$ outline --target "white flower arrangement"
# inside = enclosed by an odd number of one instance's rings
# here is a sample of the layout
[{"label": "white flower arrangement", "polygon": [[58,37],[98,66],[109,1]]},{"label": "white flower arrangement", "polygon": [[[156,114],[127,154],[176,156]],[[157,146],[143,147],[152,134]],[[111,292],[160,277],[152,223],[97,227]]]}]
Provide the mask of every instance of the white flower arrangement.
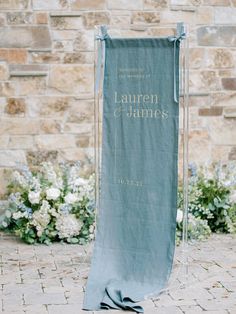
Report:
[{"label": "white flower arrangement", "polygon": [[75,243],[84,244],[94,238],[95,226],[94,195],[94,175],[91,175],[87,178],[82,178],[80,174],[81,171],[79,163],[71,165],[64,163],[54,165],[48,162],[41,164],[37,173],[32,172],[25,166],[18,171],[14,171],[12,181],[9,187],[9,195],[5,213],[0,223],[1,229],[13,232],[21,237],[26,243],[43,243],[48,244],[54,241],[65,241],[69,243]]}]

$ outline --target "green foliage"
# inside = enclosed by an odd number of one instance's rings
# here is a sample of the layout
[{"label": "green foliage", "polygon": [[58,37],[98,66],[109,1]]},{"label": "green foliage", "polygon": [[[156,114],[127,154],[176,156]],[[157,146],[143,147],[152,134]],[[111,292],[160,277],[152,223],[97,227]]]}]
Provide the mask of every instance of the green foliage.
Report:
[{"label": "green foliage", "polygon": [[[226,165],[216,164],[211,165],[211,167],[203,167],[197,170],[190,167],[190,173],[188,191],[189,204],[188,205],[188,235],[189,239],[194,239],[201,240],[208,237],[212,232],[221,233],[236,233],[236,206],[235,201],[232,196],[234,196],[236,184],[236,169],[235,164],[230,164]],[[178,211],[182,211],[183,207],[183,191],[181,185],[178,192]],[[182,233],[183,224],[182,220],[177,223],[177,241],[178,243]]]}]

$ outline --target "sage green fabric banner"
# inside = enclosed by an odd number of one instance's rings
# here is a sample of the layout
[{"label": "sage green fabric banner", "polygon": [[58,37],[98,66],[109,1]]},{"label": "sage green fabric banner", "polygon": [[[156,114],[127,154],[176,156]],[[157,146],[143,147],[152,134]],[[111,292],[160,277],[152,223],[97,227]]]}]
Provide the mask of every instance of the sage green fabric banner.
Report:
[{"label": "sage green fabric banner", "polygon": [[103,131],[100,202],[96,239],[89,276],[86,287],[83,309],[92,310],[107,309],[111,308],[116,309],[133,310],[140,313],[144,310],[136,302],[144,299],[147,294],[159,292],[165,287],[171,272],[175,245],[175,238],[177,203],[178,134],[179,122],[178,88],[179,80],[179,45],[181,37],[128,39],[112,39],[106,35],[101,39],[104,40],[106,54],[103,93],[104,98],[103,107]]}]

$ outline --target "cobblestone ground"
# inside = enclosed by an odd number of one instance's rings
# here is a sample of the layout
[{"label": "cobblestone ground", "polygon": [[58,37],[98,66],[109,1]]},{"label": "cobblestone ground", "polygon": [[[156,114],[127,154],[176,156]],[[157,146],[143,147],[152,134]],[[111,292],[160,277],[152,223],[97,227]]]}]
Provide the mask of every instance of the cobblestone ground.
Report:
[{"label": "cobblestone ground", "polygon": [[[92,247],[82,247],[78,245],[69,245],[58,243],[50,246],[38,245],[31,246],[23,243],[14,237],[0,234],[0,313],[61,314],[80,314],[84,313],[91,314],[95,312],[82,311],[83,293],[89,267],[89,263]],[[176,268],[173,272],[169,290],[158,297],[154,297],[150,300],[139,302],[144,306],[145,314],[179,314],[183,313],[190,314],[206,313],[211,314],[236,314],[236,238],[229,235],[214,235],[208,241],[189,246],[189,270],[188,281],[185,286],[178,283],[184,278],[183,273],[185,269],[178,266],[178,261],[182,258],[180,252],[176,249]],[[95,313],[102,314],[107,313],[116,314],[125,312],[111,310],[111,311],[100,311]]]}]

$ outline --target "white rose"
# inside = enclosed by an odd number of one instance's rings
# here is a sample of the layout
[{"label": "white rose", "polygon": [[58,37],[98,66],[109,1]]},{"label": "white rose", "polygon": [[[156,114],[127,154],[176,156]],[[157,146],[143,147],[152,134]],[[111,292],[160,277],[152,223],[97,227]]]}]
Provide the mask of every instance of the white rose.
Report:
[{"label": "white rose", "polygon": [[55,188],[50,188],[46,190],[46,196],[48,200],[55,200],[59,198],[60,194],[61,193],[59,189]]},{"label": "white rose", "polygon": [[40,191],[34,192],[36,191],[30,191],[28,195],[28,198],[31,204],[39,204],[40,200]]},{"label": "white rose", "polygon": [[77,186],[79,186],[87,184],[87,180],[86,180],[82,178],[78,178],[74,181],[74,185]]},{"label": "white rose", "polygon": [[177,211],[177,218],[176,219],[178,223],[182,222],[183,216],[183,211],[179,209]]},{"label": "white rose", "polygon": [[68,193],[65,197],[64,199],[67,204],[72,204],[76,202],[77,200],[78,202],[78,196],[72,193]]}]

